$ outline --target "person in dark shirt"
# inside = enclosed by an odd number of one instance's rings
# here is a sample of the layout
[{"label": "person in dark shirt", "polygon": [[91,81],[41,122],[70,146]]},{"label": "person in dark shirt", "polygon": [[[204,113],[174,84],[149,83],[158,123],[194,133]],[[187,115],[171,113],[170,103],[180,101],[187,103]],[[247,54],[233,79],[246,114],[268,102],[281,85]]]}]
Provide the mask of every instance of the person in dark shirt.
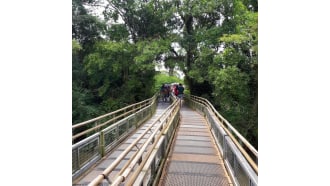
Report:
[{"label": "person in dark shirt", "polygon": [[178,96],[181,100],[183,98],[184,92],[184,88],[180,82],[178,88],[177,86],[178,92]]},{"label": "person in dark shirt", "polygon": [[160,93],[161,101],[166,102],[167,88],[166,89],[165,84],[162,84],[161,88],[160,89]]}]

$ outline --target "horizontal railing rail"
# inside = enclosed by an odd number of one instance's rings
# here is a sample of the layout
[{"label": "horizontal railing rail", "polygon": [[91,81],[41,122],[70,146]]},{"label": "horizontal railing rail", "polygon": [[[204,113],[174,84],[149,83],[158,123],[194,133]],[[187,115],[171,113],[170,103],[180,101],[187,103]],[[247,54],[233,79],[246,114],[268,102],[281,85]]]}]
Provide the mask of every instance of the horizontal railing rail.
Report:
[{"label": "horizontal railing rail", "polygon": [[199,97],[192,95],[186,95],[186,101],[188,102],[189,106],[197,110],[203,114],[206,118],[209,124],[220,151],[225,161],[227,169],[233,180],[236,185],[245,185],[256,186],[257,184],[258,164],[257,166],[258,158],[258,151],[221,115],[218,112],[208,100],[204,98]]},{"label": "horizontal railing rail", "polygon": [[[136,147],[137,150],[124,165],[117,175],[112,181],[108,180],[112,186],[119,185],[125,181],[125,185],[136,185],[135,181],[139,182],[143,181],[144,182],[151,183],[160,176],[161,168],[165,161],[171,139],[173,139],[173,134],[177,125],[179,121],[179,109],[180,105],[179,101],[175,98],[171,96],[172,103],[158,118],[141,134],[118,156],[115,161],[111,164],[98,176],[88,185],[91,186],[96,186],[102,183],[103,179],[109,179],[107,177],[126,156],[130,152]],[[142,169],[148,169],[150,174],[148,176],[144,175],[142,180],[141,177]],[[146,134],[149,134],[148,138],[143,140],[145,141],[138,147],[137,145]],[[155,126],[157,128],[150,129]]]},{"label": "horizontal railing rail", "polygon": [[[115,147],[133,131],[153,115],[156,109],[157,103],[157,95],[156,95],[147,101],[140,102],[139,104],[132,104],[137,105],[142,108],[132,109],[129,111],[130,115],[126,115],[126,117],[116,121],[116,122],[105,128],[78,142],[72,145],[72,179],[74,180],[87,170],[98,160],[105,156],[107,152],[111,151]],[[132,113],[133,109],[136,112]],[[95,120],[91,121],[89,122],[95,122]],[[132,108],[134,107],[128,106]]]},{"label": "horizontal railing rail", "polygon": [[125,118],[134,113],[146,107],[151,105],[155,102],[158,95],[158,93],[151,98],[145,100],[125,107],[117,110],[86,121],[82,122],[72,125],[72,142],[75,143],[105,128],[121,119]]}]

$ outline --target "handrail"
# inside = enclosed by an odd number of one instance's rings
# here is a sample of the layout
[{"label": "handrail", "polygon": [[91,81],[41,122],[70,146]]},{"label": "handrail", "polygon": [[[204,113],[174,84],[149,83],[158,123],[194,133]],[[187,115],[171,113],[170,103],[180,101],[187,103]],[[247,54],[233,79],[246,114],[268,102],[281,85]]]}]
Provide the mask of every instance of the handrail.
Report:
[{"label": "handrail", "polygon": [[174,108],[178,102],[174,102],[167,108],[162,112],[160,116],[158,116],[154,122],[138,137],[113,161],[104,171],[93,180],[89,184],[89,186],[96,186],[100,184],[106,176],[107,177],[114,169],[125,157],[136,145],[151,129],[153,127],[157,124],[155,123],[161,122],[161,123],[160,125],[156,127],[152,133],[144,143],[142,143],[142,147],[138,148],[138,149],[132,156],[128,162],[126,163],[118,174],[119,175],[114,181],[112,185],[117,185],[116,183],[120,184],[125,179],[127,175],[134,166],[132,168],[131,164],[135,165],[137,162],[141,157],[147,147],[149,142],[153,139],[157,132],[164,127],[162,123],[167,119],[165,119],[161,121],[161,118],[167,118],[170,112],[169,110],[173,110],[173,106]]},{"label": "handrail", "polygon": [[100,119],[102,119],[113,114],[115,114],[121,111],[126,110],[126,109],[142,103],[150,101],[150,100],[154,97],[150,98],[146,100],[136,103],[133,104],[122,108],[112,112],[105,114],[89,120],[82,122],[72,125],[72,129],[83,126],[89,123],[96,121]]},{"label": "handrail", "polygon": [[[157,93],[152,97],[150,98],[140,102],[130,105],[112,112],[105,114],[89,120],[72,125],[72,131],[73,133],[73,130],[91,123],[99,121],[107,117],[113,117],[108,120],[102,123],[87,129],[76,134],[72,133],[72,141],[73,140],[77,139],[79,137],[89,133],[90,132],[94,130],[100,129],[102,127],[113,122],[115,122],[119,119],[124,118],[130,114],[137,111],[142,109],[149,105],[152,105],[156,99],[159,93]],[[116,116],[116,114],[121,112],[123,111],[125,112],[121,114]],[[134,107],[139,106],[136,108]]]},{"label": "handrail", "polygon": [[[258,153],[256,149],[236,130],[226,119],[218,113],[218,112],[208,100],[204,98],[195,96],[194,95],[190,95],[190,98],[195,101],[203,105],[212,110],[212,111],[217,117],[220,121],[220,123],[221,127],[225,130],[228,135],[232,140],[235,144],[236,146],[247,160],[248,162],[252,167],[257,174],[258,172],[258,167],[257,165],[246,151],[240,144],[237,140],[233,135],[234,134],[235,134],[242,143],[258,158]],[[225,124],[226,126],[223,125]]]},{"label": "handrail", "polygon": [[[219,114],[217,110],[214,107],[207,99],[200,97],[200,99],[206,102],[208,104],[205,104],[205,105],[210,107],[215,114],[222,119],[219,121],[221,121],[234,132],[234,133],[249,149],[256,157],[258,157],[258,153],[256,149],[239,133],[223,116]],[[190,96],[198,98],[197,96],[192,95]]]},{"label": "handrail", "polygon": [[[102,126],[106,124],[111,123],[112,124],[103,129],[95,132],[95,133],[77,142],[72,145],[72,179],[76,179],[98,160],[107,154],[105,153],[109,151],[119,144],[121,140],[122,140],[129,135],[131,131],[137,128],[147,119],[151,117],[154,112],[156,108],[157,102],[157,94],[147,101],[143,101],[145,106],[139,106],[140,108],[136,112],[132,113],[134,109],[127,111],[128,115],[123,118],[118,119],[112,123],[113,118],[101,124]],[[94,129],[86,129],[90,131]],[[118,118],[120,116],[114,116]]]},{"label": "handrail", "polygon": [[125,117],[133,112],[134,112],[139,109],[133,109],[133,110],[126,112],[115,117],[110,119],[110,120],[107,121],[96,126],[86,130],[77,134],[73,136],[72,135],[72,139],[76,139],[76,138],[88,133],[89,132],[94,131],[92,130],[96,130],[102,127],[103,126],[108,124],[112,122],[112,121],[116,121],[118,119],[123,118],[124,115]]},{"label": "handrail", "polygon": [[[163,127],[161,131],[161,134],[163,135],[158,135],[157,139],[155,141],[150,149],[147,153],[145,157],[139,165],[140,166],[136,169],[131,177],[130,176],[128,182],[127,180],[127,185],[133,185],[133,184],[136,180],[139,174],[145,165],[152,153],[154,148],[155,148],[158,143],[170,126],[168,125],[165,126],[167,127]],[[173,110],[166,115],[168,115],[167,117],[173,112],[178,111],[180,106],[180,100],[176,100],[174,103],[175,106],[170,110]],[[139,156],[135,157],[135,163],[132,163],[130,164],[132,168],[133,168],[139,158],[141,158],[142,154],[147,147],[145,144],[141,149],[140,152]],[[151,137],[148,139],[148,143],[150,142],[152,138]],[[153,138],[156,134],[157,133],[153,133]],[[126,172],[129,172],[131,170],[126,170]],[[117,184],[113,184],[113,186],[117,186]],[[175,118],[171,118],[172,120]],[[172,122],[167,122],[170,123]],[[126,174],[125,176],[127,176]]]}]

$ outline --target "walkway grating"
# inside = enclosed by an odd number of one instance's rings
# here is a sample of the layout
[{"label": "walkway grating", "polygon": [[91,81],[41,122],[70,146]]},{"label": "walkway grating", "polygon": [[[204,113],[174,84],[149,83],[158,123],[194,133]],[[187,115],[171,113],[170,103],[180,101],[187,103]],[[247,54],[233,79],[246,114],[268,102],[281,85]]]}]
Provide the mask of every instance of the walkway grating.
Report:
[{"label": "walkway grating", "polygon": [[181,116],[181,120],[174,140],[172,149],[169,155],[168,161],[159,183],[160,186],[196,186],[217,185],[221,186],[226,185],[232,185],[221,158],[213,141],[212,136],[205,120],[198,112],[194,111],[189,108],[184,106],[182,107],[180,112]]}]

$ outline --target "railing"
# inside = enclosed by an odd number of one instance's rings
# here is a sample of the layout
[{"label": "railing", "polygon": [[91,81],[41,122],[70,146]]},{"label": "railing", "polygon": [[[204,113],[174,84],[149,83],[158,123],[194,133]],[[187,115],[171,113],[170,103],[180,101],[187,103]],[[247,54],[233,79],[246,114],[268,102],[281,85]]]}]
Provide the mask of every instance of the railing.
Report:
[{"label": "railing", "polygon": [[[134,130],[139,127],[142,123],[151,117],[154,113],[156,109],[157,103],[157,94],[151,98],[146,100],[126,107],[90,120],[85,122],[80,123],[72,127],[73,129],[79,127],[87,125],[91,123],[97,123],[96,126],[86,130],[73,136],[72,139],[74,139],[82,135],[87,134],[94,131],[94,133],[88,137],[76,143],[72,147],[72,178],[73,180],[83,173],[108,152],[110,151],[124,139]],[[109,127],[103,128],[106,124]]]},{"label": "railing", "polygon": [[75,143],[94,134],[96,132],[98,132],[105,128],[122,119],[127,117],[132,114],[153,104],[154,104],[157,98],[158,94],[155,94],[153,97],[143,101],[125,107],[117,110],[113,112],[105,114],[87,121],[72,125],[72,137],[73,143]]},{"label": "railing", "polygon": [[[121,185],[125,180],[125,185],[149,185],[156,182],[159,178],[167,157],[171,143],[173,139],[175,130],[179,122],[179,116],[180,102],[175,98],[171,96],[172,103],[153,123],[118,156],[114,162],[110,165],[97,177],[88,186],[97,186],[105,179],[113,186]],[[108,176],[133,148],[137,148],[137,150],[126,163],[116,177],[112,181],[108,179]],[[149,136],[138,148],[137,144],[148,132]],[[151,130],[155,125],[155,129]]]},{"label": "railing", "polygon": [[[192,108],[196,109],[200,112],[205,116],[207,121],[210,126],[212,133],[219,149],[225,161],[225,164],[230,175],[236,186],[237,185],[245,185],[254,186],[258,185],[257,181],[258,177],[258,164],[257,166],[258,158],[258,152],[232,125],[217,112],[213,106],[207,99],[191,95],[187,95],[185,99]],[[249,156],[252,155],[253,157]]]}]

